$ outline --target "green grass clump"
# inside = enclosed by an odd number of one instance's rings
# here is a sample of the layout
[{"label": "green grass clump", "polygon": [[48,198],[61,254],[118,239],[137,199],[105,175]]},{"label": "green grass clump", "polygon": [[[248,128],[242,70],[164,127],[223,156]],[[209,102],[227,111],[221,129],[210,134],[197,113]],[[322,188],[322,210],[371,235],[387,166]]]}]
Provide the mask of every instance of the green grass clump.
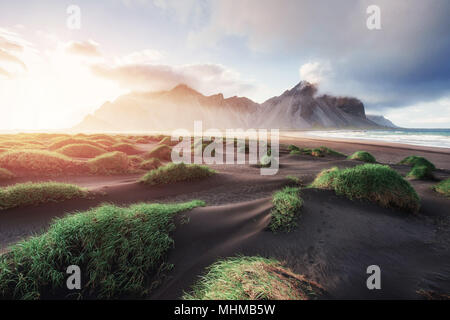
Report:
[{"label": "green grass clump", "polygon": [[292,144],[288,146],[287,149],[292,152],[292,151],[296,151],[298,152],[302,150],[298,147],[299,146],[293,145]]},{"label": "green grass clump", "polygon": [[128,156],[129,161],[129,165],[132,167],[140,167],[140,166],[144,160],[141,156],[135,155],[130,155],[132,156]]},{"label": "green grass clump", "polygon": [[59,137],[61,138],[56,138],[53,143],[49,145],[48,149],[52,151],[57,150],[67,145],[76,144],[87,144],[95,147],[102,148],[102,145],[88,139],[77,138],[73,138]]},{"label": "green grass clump", "polygon": [[87,165],[91,173],[96,174],[112,174],[125,173],[128,171],[129,161],[127,154],[122,152],[116,151],[114,152],[106,153],[88,161]]},{"label": "green grass clump", "polygon": [[272,199],[273,207],[271,211],[271,219],[269,227],[273,232],[280,231],[284,231],[288,232],[293,229],[296,225],[296,218],[303,204],[303,200],[299,197],[300,189],[297,187],[285,187],[283,190],[279,191],[274,194]]},{"label": "green grass clump", "polygon": [[84,144],[70,144],[56,150],[56,152],[63,154],[69,157],[89,158],[93,158],[102,154],[107,153],[105,149],[93,146],[94,145]]},{"label": "green grass clump", "polygon": [[414,213],[418,211],[420,207],[420,200],[414,188],[399,174],[394,170],[387,166],[375,164],[364,164],[352,168],[342,169],[334,168],[322,171],[316,178],[310,186],[314,188],[331,189],[340,195],[344,195],[350,199],[362,199],[375,202],[384,207],[391,207]]},{"label": "green grass clump", "polygon": [[[176,213],[205,205],[202,201],[195,200],[190,202],[177,204],[136,204],[129,207],[120,207],[108,204],[84,212],[71,215],[55,220],[46,233],[23,241],[10,247],[7,253],[0,256],[0,299],[82,298],[107,299],[142,296],[152,291],[158,282],[158,275],[171,267],[164,261],[168,250],[173,247],[174,242],[170,235],[175,227],[173,219]],[[66,286],[66,268],[71,265],[78,265],[81,270],[81,290],[69,291]]]},{"label": "green grass clump", "polygon": [[305,300],[317,298],[325,292],[319,285],[314,282],[306,280],[304,276],[296,274],[284,266],[277,260],[258,257],[252,257],[240,256],[217,261],[217,262],[207,268],[207,274],[203,277],[194,285],[191,293],[185,293],[182,299],[189,300]]},{"label": "green grass clump", "polygon": [[22,183],[11,186],[0,188],[0,210],[3,210],[18,207],[30,206],[50,202],[57,202],[77,198],[81,198],[85,197],[89,194],[86,190],[75,185],[55,182],[44,182],[42,183]]},{"label": "green grass clump", "polygon": [[426,158],[418,156],[409,156],[398,163],[401,164],[412,166],[411,171],[407,174],[407,178],[413,179],[428,180],[433,180],[434,178],[433,171],[436,169],[434,164],[427,160]]},{"label": "green grass clump", "polygon": [[160,160],[164,160],[168,161],[172,159],[171,158],[172,149],[170,146],[166,145],[161,145],[156,147],[144,155],[144,158],[147,159],[153,158],[157,158]]},{"label": "green grass clump", "polygon": [[8,170],[3,168],[0,168],[0,181],[13,179],[15,176],[15,174],[14,174]]},{"label": "green grass clump", "polygon": [[16,173],[17,172],[34,174],[53,175],[76,173],[83,170],[82,164],[66,156],[59,153],[41,150],[18,150],[14,151],[10,151],[0,154],[0,166]]},{"label": "green grass clump", "polygon": [[450,197],[450,179],[445,179],[447,180],[442,181],[434,186],[433,185],[433,189],[437,192],[442,194],[448,197]]},{"label": "green grass clump", "polygon": [[407,175],[406,177],[410,179],[429,180],[435,179],[434,178],[433,171],[430,167],[423,165],[415,165]]},{"label": "green grass clump", "polygon": [[376,158],[371,154],[369,152],[363,151],[358,151],[349,156],[348,159],[361,161],[369,163],[374,163],[376,162]]},{"label": "green grass clump", "polygon": [[157,158],[151,158],[151,159],[143,161],[140,165],[140,169],[147,170],[151,170],[159,168],[162,164],[160,160]]},{"label": "green grass clump", "polygon": [[425,158],[424,157],[416,156],[408,156],[398,163],[400,164],[412,166],[421,165],[428,167],[432,170],[434,170],[436,169],[435,165]]},{"label": "green grass clump", "polygon": [[287,148],[292,151],[289,153],[292,155],[308,155],[316,157],[332,156],[341,157],[345,157],[346,155],[344,154],[327,147],[323,146],[321,146],[317,148],[300,148],[296,146],[292,145],[291,145]]},{"label": "green grass clump", "polygon": [[191,164],[177,163],[179,164],[170,163],[166,165],[150,171],[141,178],[140,182],[147,184],[152,185],[168,184],[181,181],[191,181],[200,179],[208,177],[215,174],[215,170],[203,165]]},{"label": "green grass clump", "polygon": [[125,153],[128,155],[134,155],[142,153],[140,150],[136,149],[134,145],[129,143],[117,143],[110,147],[110,151],[117,151]]}]

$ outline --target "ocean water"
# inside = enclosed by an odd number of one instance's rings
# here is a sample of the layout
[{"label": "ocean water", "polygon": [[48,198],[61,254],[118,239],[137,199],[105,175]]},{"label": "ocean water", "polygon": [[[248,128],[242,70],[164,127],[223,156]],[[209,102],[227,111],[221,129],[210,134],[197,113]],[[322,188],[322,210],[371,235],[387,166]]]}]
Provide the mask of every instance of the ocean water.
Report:
[{"label": "ocean water", "polygon": [[379,141],[384,141],[388,142],[422,146],[438,147],[445,148],[450,148],[450,129],[394,129],[390,130],[344,130],[322,131],[310,131],[306,132],[306,135],[321,137],[337,138],[342,139],[355,139]]}]

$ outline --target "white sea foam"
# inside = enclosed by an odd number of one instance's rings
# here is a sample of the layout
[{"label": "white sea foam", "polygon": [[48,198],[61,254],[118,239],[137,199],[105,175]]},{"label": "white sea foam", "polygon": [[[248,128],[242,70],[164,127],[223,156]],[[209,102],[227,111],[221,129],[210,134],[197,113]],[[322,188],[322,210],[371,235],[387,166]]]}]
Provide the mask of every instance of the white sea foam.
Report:
[{"label": "white sea foam", "polygon": [[307,135],[312,136],[328,138],[351,139],[381,141],[413,145],[446,148],[450,148],[450,129],[438,129],[434,130],[428,129],[402,129],[400,130],[345,130],[323,131],[292,132],[286,132],[282,135],[298,137]]}]

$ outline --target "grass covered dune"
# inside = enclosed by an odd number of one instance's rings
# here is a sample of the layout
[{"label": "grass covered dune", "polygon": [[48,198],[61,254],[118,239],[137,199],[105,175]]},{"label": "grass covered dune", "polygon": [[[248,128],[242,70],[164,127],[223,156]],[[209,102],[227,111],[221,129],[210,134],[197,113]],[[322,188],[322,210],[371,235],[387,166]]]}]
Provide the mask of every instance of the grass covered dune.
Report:
[{"label": "grass covered dune", "polygon": [[75,185],[55,182],[44,182],[42,183],[27,183],[17,184],[8,187],[0,188],[0,210],[10,209],[11,208],[28,206],[51,202],[57,202],[77,198],[83,198],[88,195],[88,191]]},{"label": "grass covered dune", "polygon": [[40,150],[19,150],[15,151],[10,151],[0,154],[0,167],[7,169],[13,172],[25,172],[31,174],[42,174],[46,175],[69,174],[77,173],[84,170],[82,163],[76,161],[62,154],[55,152]]},{"label": "grass covered dune", "polygon": [[420,209],[420,200],[414,188],[399,174],[388,166],[375,164],[364,164],[352,168],[342,169],[335,167],[331,169],[323,170],[316,178],[310,186],[314,188],[330,189],[334,190],[337,194],[345,196],[352,200],[356,199],[373,201],[384,207],[391,207],[415,213]]},{"label": "grass covered dune", "polygon": [[[46,233],[23,241],[10,247],[8,252],[0,256],[0,299],[78,298],[112,299],[113,298],[142,296],[150,292],[157,283],[158,275],[171,267],[165,263],[165,254],[174,245],[169,233],[175,229],[174,216],[178,213],[205,204],[201,201],[194,201],[177,204],[138,204],[127,207],[120,207],[112,205],[104,205],[85,212],[74,214],[55,220]],[[75,293],[66,289],[66,268],[71,265],[76,265],[80,267],[82,275],[82,288]]]},{"label": "grass covered dune", "polygon": [[306,280],[302,275],[298,275],[289,270],[276,260],[259,257],[236,257],[218,261],[209,267],[207,274],[198,282],[194,285],[191,293],[185,293],[182,299],[189,300],[307,300],[317,298],[325,292],[319,285],[314,282]]},{"label": "grass covered dune", "polygon": [[179,164],[170,163],[150,171],[141,178],[140,182],[150,185],[155,185],[168,184],[176,182],[187,181],[191,181],[200,179],[208,177],[216,173],[215,170],[211,169],[204,165],[177,163]]},{"label": "grass covered dune", "polygon": [[434,186],[433,185],[433,189],[437,192],[442,194],[448,197],[450,197],[450,179],[445,179],[447,180],[442,181]]},{"label": "grass covered dune", "polygon": [[272,198],[273,208],[271,211],[271,221],[268,227],[273,231],[289,231],[297,225],[295,220],[299,211],[303,204],[303,200],[299,197],[300,188],[294,187],[285,187],[284,189],[275,193]]}]

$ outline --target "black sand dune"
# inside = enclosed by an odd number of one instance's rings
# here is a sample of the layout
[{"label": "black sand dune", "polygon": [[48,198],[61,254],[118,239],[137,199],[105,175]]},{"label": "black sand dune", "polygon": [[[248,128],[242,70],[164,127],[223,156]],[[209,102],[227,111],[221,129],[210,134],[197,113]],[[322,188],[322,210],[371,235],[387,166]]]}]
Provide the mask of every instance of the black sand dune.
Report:
[{"label": "black sand dune", "polygon": [[[0,212],[0,250],[5,250],[7,246],[25,237],[44,231],[53,218],[72,212],[85,210],[105,202],[125,205],[141,201],[160,202],[175,202],[196,199],[205,200],[208,206],[185,213],[189,223],[179,222],[174,234],[175,246],[169,253],[168,260],[176,266],[149,298],[156,299],[178,299],[204,273],[204,268],[220,258],[239,254],[271,257],[286,261],[287,266],[319,283],[328,291],[330,299],[373,299],[422,298],[416,292],[423,289],[439,293],[450,293],[450,211],[449,200],[431,190],[434,181],[412,181],[421,198],[422,207],[418,215],[413,216],[399,211],[383,208],[371,203],[355,202],[337,196],[331,191],[303,189],[304,206],[296,228],[292,233],[275,233],[265,230],[270,219],[271,194],[286,184],[286,175],[294,175],[300,178],[303,184],[309,184],[322,169],[334,166],[347,167],[361,163],[334,157],[317,158],[305,155],[293,156],[283,152],[280,160],[282,165],[278,174],[274,176],[260,176],[259,169],[246,165],[229,165],[213,166],[220,174],[202,181],[155,187],[150,187],[136,183],[137,176],[86,177],[66,178],[70,182],[85,186],[97,193],[95,199],[73,200],[34,207],[12,209]],[[413,154],[424,155],[442,169],[435,171],[438,179],[448,178],[450,174],[450,154],[445,150],[435,148],[430,151],[408,146],[403,148],[355,145],[351,143],[318,141],[297,139],[296,144],[300,146],[314,146],[325,145],[342,152],[350,153],[357,150],[366,150],[372,152],[380,162],[396,163],[404,157]],[[373,263],[381,267],[382,290],[371,291],[366,288],[366,268]],[[408,172],[408,167],[395,165],[392,167],[404,175]]]}]

